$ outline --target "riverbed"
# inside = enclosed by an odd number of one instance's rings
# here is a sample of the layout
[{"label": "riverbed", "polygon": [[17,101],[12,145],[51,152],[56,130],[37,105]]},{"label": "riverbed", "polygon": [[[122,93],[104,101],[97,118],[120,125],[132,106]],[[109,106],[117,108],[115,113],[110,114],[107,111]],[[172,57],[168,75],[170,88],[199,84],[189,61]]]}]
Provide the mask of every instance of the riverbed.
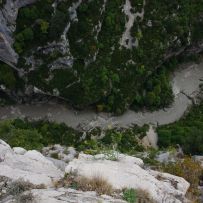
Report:
[{"label": "riverbed", "polygon": [[0,107],[0,119],[26,118],[33,119],[46,119],[60,123],[62,122],[75,129],[88,130],[97,126],[102,128],[117,127],[127,127],[133,124],[141,125],[145,124],[160,125],[168,124],[173,122],[181,118],[192,103],[191,98],[195,98],[199,92],[200,89],[199,86],[202,82],[203,78],[203,61],[199,64],[185,64],[180,66],[174,73],[171,80],[172,85],[175,98],[173,103],[170,107],[156,111],[152,112],[135,112],[131,110],[126,111],[123,115],[119,116],[114,116],[108,113],[97,113],[92,110],[88,110],[78,111],[69,107],[68,105],[55,102],[56,101],[51,101],[47,103],[37,104],[29,104],[8,106],[4,107]]}]

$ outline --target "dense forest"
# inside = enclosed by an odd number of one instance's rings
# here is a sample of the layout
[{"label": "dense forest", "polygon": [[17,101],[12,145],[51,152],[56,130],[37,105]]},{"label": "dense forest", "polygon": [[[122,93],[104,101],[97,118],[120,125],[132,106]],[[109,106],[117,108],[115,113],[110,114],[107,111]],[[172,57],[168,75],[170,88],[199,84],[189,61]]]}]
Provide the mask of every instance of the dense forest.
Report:
[{"label": "dense forest", "polygon": [[203,152],[203,102],[200,103],[202,104],[192,107],[192,108],[183,118],[176,122],[175,123],[163,126],[160,126],[157,130],[159,138],[159,146],[163,147],[174,146],[179,143],[181,147],[182,147],[185,153],[190,154],[202,154]]},{"label": "dense forest", "polygon": [[22,8],[18,12],[16,29],[14,36],[15,40],[14,47],[19,56],[17,68],[24,73],[19,80],[18,74],[5,64],[0,63],[0,82],[13,92],[24,91],[29,85],[34,86],[49,95],[59,96],[78,108],[83,108],[93,104],[100,111],[108,111],[120,114],[130,107],[136,110],[145,107],[151,110],[169,105],[173,100],[173,95],[169,81],[170,72],[175,68],[178,62],[175,57],[163,64],[163,61],[182,49],[201,40],[203,23],[201,14],[203,7],[203,1],[182,0],[172,1],[164,0],[152,1],[146,0],[130,1],[131,8],[129,12],[134,15],[135,19],[130,31],[130,40],[121,41],[126,30],[126,25],[130,19],[125,8],[126,0],[95,0],[87,1],[65,0],[57,2],[50,0],[40,0],[33,4]]}]

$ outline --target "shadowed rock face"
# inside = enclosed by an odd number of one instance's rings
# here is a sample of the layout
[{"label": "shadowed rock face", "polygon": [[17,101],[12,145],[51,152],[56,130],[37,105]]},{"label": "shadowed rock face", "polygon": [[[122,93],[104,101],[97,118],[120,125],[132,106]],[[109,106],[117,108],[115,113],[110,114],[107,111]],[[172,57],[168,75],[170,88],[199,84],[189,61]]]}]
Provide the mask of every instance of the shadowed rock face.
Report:
[{"label": "shadowed rock face", "polygon": [[0,10],[0,60],[10,65],[16,64],[18,59],[18,55],[17,55],[12,47],[14,41],[12,35],[12,34],[15,30],[17,14],[18,14],[18,9],[27,5],[35,2],[37,0],[7,0],[6,2]]}]

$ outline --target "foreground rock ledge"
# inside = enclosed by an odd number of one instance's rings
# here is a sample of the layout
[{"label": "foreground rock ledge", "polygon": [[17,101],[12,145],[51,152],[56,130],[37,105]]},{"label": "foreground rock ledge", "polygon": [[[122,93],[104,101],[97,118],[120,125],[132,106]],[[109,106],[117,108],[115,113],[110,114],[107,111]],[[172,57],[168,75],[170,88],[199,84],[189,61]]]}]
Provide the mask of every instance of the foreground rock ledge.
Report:
[{"label": "foreground rock ledge", "polygon": [[[36,186],[42,184],[44,185],[45,189],[35,189],[31,191],[37,203],[44,203],[81,202],[113,202],[117,203],[126,201],[116,199],[105,195],[99,196],[94,191],[90,192],[84,192],[75,190],[68,188],[62,188],[54,189],[54,183],[64,177],[65,172],[70,173],[74,172],[76,175],[80,175],[88,178],[98,174],[108,180],[108,181],[115,189],[132,188],[146,190],[154,200],[159,203],[180,203],[187,202],[185,195],[189,187],[189,183],[182,178],[169,174],[151,170],[147,170],[143,168],[143,162],[141,159],[121,154],[117,154],[117,159],[114,161],[102,154],[94,156],[83,154],[79,154],[79,157],[74,159],[66,165],[65,171],[58,168],[54,161],[51,161],[40,153],[36,151],[27,151],[19,147],[13,149],[7,144],[4,141],[0,140],[0,177],[5,177],[11,181],[15,181],[21,179],[29,182]],[[0,182],[0,202],[13,202],[12,199],[1,200],[1,188],[2,182]]]},{"label": "foreground rock ledge", "polygon": [[117,189],[130,188],[141,189],[149,192],[149,193],[154,200],[158,202],[184,202],[185,198],[184,197],[189,187],[189,183],[182,178],[167,173],[163,173],[151,170],[146,170],[142,168],[143,164],[142,160],[134,157],[123,155],[122,154],[118,155],[118,161],[113,161],[105,159],[104,155],[99,155],[93,156],[84,154],[80,154],[78,158],[73,160],[66,168],[66,173],[74,172],[81,176],[90,177],[98,174],[106,179],[111,183],[113,187]]}]

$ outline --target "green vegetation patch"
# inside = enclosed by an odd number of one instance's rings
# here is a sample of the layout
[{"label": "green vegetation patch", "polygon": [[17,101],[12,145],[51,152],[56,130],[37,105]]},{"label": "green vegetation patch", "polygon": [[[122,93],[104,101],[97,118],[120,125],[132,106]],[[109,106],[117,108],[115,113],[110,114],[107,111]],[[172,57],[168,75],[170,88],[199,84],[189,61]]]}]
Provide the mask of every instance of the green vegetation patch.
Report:
[{"label": "green vegetation patch", "polygon": [[134,189],[126,189],[125,191],[124,189],[123,195],[123,199],[127,201],[129,203],[136,203],[137,201],[137,197],[136,190]]},{"label": "green vegetation patch", "polygon": [[6,88],[10,89],[14,89],[16,85],[16,74],[11,67],[7,65],[2,62],[0,62],[0,85],[3,85],[1,84],[5,85]]},{"label": "green vegetation patch", "polygon": [[[28,149],[36,149],[40,150],[42,147],[54,144],[59,144],[67,146],[73,146],[80,151],[83,151],[87,153],[94,154],[101,152],[105,150],[117,150],[123,153],[133,154],[137,151],[143,151],[143,147],[139,143],[139,138],[143,137],[148,129],[148,126],[139,127],[135,125],[133,128],[125,129],[117,129],[107,130],[101,133],[101,129],[94,129],[93,131],[86,133],[86,137],[82,140],[83,133],[75,130],[69,127],[64,124],[51,123],[47,121],[40,121],[30,122],[26,120],[15,119],[15,120],[0,121],[0,139],[2,139],[13,147],[19,146]],[[104,132],[103,138],[99,138]]]},{"label": "green vegetation patch", "polygon": [[185,117],[176,122],[172,124],[161,126],[157,129],[159,139],[158,143],[160,147],[167,147],[173,145],[180,144],[183,149],[184,152],[188,154],[203,154],[203,103],[202,101],[200,105],[196,105],[190,109],[189,113],[184,116]]},{"label": "green vegetation patch", "polygon": [[15,40],[14,47],[18,54],[22,54],[29,50],[45,44],[50,41],[57,40],[63,32],[64,28],[68,21],[69,16],[67,10],[68,8],[66,3],[62,1],[62,2],[58,3],[58,8],[54,12],[53,0],[43,0],[35,2],[36,3],[26,7],[21,8],[18,15],[17,22],[17,28],[15,34]]}]

